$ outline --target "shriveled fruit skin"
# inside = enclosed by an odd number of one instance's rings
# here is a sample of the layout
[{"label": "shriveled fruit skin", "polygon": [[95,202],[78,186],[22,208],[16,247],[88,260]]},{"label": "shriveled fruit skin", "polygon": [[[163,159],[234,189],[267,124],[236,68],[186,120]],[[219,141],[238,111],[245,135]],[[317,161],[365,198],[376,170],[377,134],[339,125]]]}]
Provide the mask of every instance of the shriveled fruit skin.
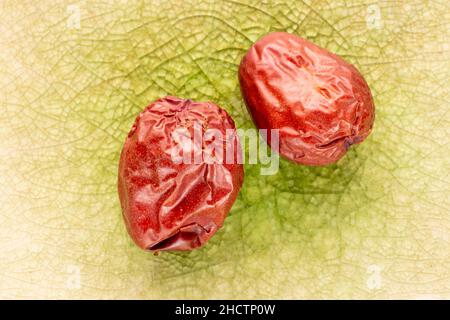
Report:
[{"label": "shriveled fruit skin", "polygon": [[[235,131],[235,125],[232,119],[224,110],[209,102],[195,102],[174,97],[165,97],[154,102],[139,114],[124,144],[119,163],[118,189],[123,215],[128,232],[137,245],[143,249],[154,251],[171,250],[190,250],[201,246],[207,242],[222,225],[236,198],[243,181],[243,166],[235,161],[231,164],[223,163],[208,163],[204,161],[188,164],[174,162],[170,152],[177,142],[171,138],[172,132],[180,128],[186,128],[193,138],[193,124],[197,121],[202,127],[202,134],[206,128],[216,129],[225,135],[227,129]],[[235,145],[235,160],[241,151],[237,135],[233,135],[231,143]]]},{"label": "shriveled fruit skin", "polygon": [[[375,116],[375,108],[370,90],[365,80],[355,67],[338,56],[300,37],[285,32],[276,32],[264,36],[253,45],[242,59],[239,70],[239,77],[242,93],[248,109],[257,127],[261,129],[279,129],[279,153],[286,158],[299,164],[312,165],[327,165],[338,161],[347,151],[350,145],[362,142],[371,132]],[[271,145],[270,134],[267,142]]]}]

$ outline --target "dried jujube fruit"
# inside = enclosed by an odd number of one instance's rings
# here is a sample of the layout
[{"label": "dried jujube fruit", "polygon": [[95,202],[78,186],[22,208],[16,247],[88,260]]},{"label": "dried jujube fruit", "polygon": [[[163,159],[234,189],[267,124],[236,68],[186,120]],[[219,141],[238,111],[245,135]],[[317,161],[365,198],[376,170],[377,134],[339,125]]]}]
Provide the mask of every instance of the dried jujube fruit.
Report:
[{"label": "dried jujube fruit", "polygon": [[[144,249],[153,251],[172,250],[190,250],[201,246],[207,242],[222,225],[236,198],[243,181],[243,166],[237,161],[241,151],[237,135],[232,133],[236,132],[235,125],[230,116],[222,109],[210,102],[196,102],[173,97],[165,97],[150,104],[137,118],[124,144],[120,159],[118,185],[119,194],[123,215],[128,232],[137,245]],[[206,138],[194,146],[195,125],[202,135],[210,129],[215,130],[223,135],[222,141],[214,135],[214,143],[225,151],[226,145],[233,145],[234,161],[212,161],[201,156],[195,160],[194,153],[201,155],[213,141]],[[184,159],[172,157],[183,151],[188,153],[194,150],[188,164]],[[179,130],[186,133],[180,149],[180,141],[175,134]]]},{"label": "dried jujube fruit", "polygon": [[[294,35],[282,32],[277,32],[266,35],[255,43],[242,59],[239,70],[239,79],[244,100],[258,129],[279,129],[279,153],[286,158],[297,163],[308,165],[326,165],[338,161],[347,151],[351,145],[362,142],[370,133],[374,122],[375,108],[370,90],[365,80],[355,67],[338,56],[306,40]],[[267,143],[271,144],[269,134]]]}]

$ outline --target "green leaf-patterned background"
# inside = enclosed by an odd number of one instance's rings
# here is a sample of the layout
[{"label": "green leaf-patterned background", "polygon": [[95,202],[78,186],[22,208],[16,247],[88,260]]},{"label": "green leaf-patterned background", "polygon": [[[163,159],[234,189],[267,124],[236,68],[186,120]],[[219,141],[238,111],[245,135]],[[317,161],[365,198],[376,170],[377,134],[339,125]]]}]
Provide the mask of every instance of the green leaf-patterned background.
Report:
[{"label": "green leaf-patterned background", "polygon": [[[0,298],[419,298],[423,297],[450,298],[450,197],[449,158],[450,4],[446,1],[255,1],[251,0],[165,1],[0,1]],[[258,165],[247,165],[244,186],[224,226],[204,248],[188,253],[163,253],[157,257],[138,249],[130,240],[123,225],[116,188],[118,160],[123,141],[137,114],[152,100],[168,94],[202,101],[213,100],[231,114],[239,128],[254,127],[241,99],[237,77],[238,63],[253,41],[271,31],[289,31],[337,53],[358,67],[372,89],[377,109],[375,127],[370,137],[335,165],[322,168],[301,167],[281,160],[279,174],[261,177]]]}]

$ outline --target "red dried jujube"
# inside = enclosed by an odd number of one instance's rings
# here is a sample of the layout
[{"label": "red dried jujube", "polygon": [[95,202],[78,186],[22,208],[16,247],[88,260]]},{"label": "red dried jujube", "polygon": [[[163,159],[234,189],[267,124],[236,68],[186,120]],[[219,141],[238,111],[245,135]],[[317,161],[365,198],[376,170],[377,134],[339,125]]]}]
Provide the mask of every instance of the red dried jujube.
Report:
[{"label": "red dried jujube", "polygon": [[[169,250],[189,250],[203,246],[221,226],[236,198],[243,181],[243,165],[237,163],[238,155],[241,151],[237,135],[226,135],[226,130],[235,132],[234,122],[224,110],[209,102],[195,102],[174,97],[166,97],[151,104],[138,116],[126,140],[120,157],[118,187],[123,214],[128,232],[137,245],[141,248],[154,251]],[[223,134],[224,140],[220,142],[225,151],[226,143],[234,145],[234,161],[230,163],[209,162],[205,161],[187,163],[173,160],[172,150],[180,142],[173,139],[174,130],[186,129],[193,139],[195,122],[199,124],[203,134],[206,129],[215,129]]]},{"label": "red dried jujube", "polygon": [[[279,129],[279,153],[288,159],[300,164],[311,165],[326,165],[336,162],[345,154],[350,145],[362,142],[369,134],[373,126],[375,109],[370,90],[366,82],[356,68],[338,56],[304,39],[288,33],[276,32],[263,37],[252,46],[242,60],[239,70],[239,76],[243,97],[257,127],[261,129]],[[270,135],[267,142],[271,144]]]}]

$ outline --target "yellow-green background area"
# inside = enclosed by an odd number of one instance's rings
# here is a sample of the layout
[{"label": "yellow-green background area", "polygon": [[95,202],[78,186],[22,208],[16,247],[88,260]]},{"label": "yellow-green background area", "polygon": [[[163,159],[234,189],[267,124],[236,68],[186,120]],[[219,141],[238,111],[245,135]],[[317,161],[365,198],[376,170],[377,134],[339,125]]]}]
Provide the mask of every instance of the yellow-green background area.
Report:
[{"label": "yellow-green background area", "polygon": [[[95,1],[83,2],[2,0],[0,10],[0,298],[450,298],[450,250],[449,155],[450,9],[448,1],[263,1],[220,0],[212,1]],[[158,256],[139,250],[128,237],[122,221],[116,187],[118,159],[125,138],[137,114],[154,99],[169,94],[191,99],[215,101],[230,113],[240,128],[254,127],[240,96],[237,74],[239,61],[252,42],[268,32],[281,30],[298,34],[340,55],[358,67],[372,89],[377,108],[374,131],[364,143],[352,149],[338,164],[322,168],[304,167],[281,161],[279,174],[261,177],[258,165],[245,165],[246,177],[240,195],[222,228],[204,248],[188,253],[164,253]],[[74,23],[79,8],[80,28]]]}]

